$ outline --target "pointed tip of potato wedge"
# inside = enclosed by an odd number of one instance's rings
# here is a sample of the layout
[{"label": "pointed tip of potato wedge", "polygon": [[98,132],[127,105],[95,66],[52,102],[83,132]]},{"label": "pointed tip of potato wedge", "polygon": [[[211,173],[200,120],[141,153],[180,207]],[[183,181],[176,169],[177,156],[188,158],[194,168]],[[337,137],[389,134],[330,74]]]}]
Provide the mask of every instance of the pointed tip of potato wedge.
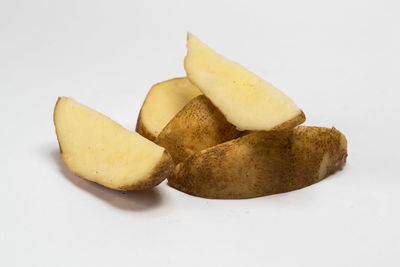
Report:
[{"label": "pointed tip of potato wedge", "polygon": [[169,176],[174,171],[174,165],[170,154],[164,149],[135,132],[129,131],[106,116],[83,105],[67,97],[59,97],[54,110],[54,122],[62,160],[67,168],[76,175],[109,188],[123,191],[130,190],[145,190],[157,185]]},{"label": "pointed tip of potato wedge", "polygon": [[291,129],[299,125],[300,125],[306,121],[306,117],[303,111],[301,109],[298,114],[299,115],[297,115],[291,119],[288,120],[272,128],[272,130],[278,130]]}]

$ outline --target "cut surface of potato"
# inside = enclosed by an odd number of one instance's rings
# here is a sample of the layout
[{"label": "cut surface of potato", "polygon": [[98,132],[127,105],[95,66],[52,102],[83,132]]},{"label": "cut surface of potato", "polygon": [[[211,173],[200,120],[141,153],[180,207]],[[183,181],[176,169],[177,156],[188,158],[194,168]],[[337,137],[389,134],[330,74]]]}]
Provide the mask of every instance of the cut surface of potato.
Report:
[{"label": "cut surface of potato", "polygon": [[113,189],[122,190],[142,190],[150,188],[160,183],[172,173],[174,168],[172,160],[169,154],[166,150],[143,137],[137,133],[127,130],[109,118],[69,98],[61,97],[57,102],[54,112],[54,121],[62,160],[70,171],[78,176]]},{"label": "cut surface of potato", "polygon": [[193,99],[180,111],[175,116],[160,133],[155,142],[168,150],[176,164],[184,160],[193,153],[218,144],[237,138],[241,133],[235,126],[229,123],[221,112],[202,94]]},{"label": "cut surface of potato", "polygon": [[154,141],[161,131],[174,116],[193,98],[201,94],[198,88],[194,85],[186,78],[177,78],[169,80],[154,85],[150,90],[142,106],[137,122],[136,131],[150,140]]},{"label": "cut surface of potato", "polygon": [[289,97],[269,83],[259,77],[242,66],[221,56],[199,40],[196,36],[188,33],[187,50],[187,54],[184,64],[187,75],[190,81],[198,87],[225,116],[230,123],[234,125],[240,130],[270,130],[279,125],[289,121],[297,125],[301,124],[305,119],[304,114]]},{"label": "cut surface of potato", "polygon": [[193,154],[177,166],[173,175],[168,178],[169,185],[186,193],[207,198],[216,198],[235,199],[256,197],[296,190],[318,182],[330,174],[342,168],[347,158],[347,142],[345,136],[334,128],[312,127],[297,127],[290,130],[262,132],[255,132]]}]

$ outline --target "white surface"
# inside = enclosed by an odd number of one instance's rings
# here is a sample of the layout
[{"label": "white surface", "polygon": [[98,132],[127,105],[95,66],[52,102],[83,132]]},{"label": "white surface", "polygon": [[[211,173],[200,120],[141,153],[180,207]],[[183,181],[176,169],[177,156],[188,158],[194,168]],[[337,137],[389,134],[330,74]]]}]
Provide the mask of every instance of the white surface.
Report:
[{"label": "white surface", "polygon": [[[398,1],[276,1],[239,1],[171,1],[60,1],[1,0],[0,5],[0,162],[2,170],[0,192],[0,266],[289,266],[400,266],[400,237],[399,141],[400,39],[400,5]],[[53,107],[59,94],[69,96],[109,116],[132,130],[141,104],[151,84],[184,74],[183,61],[186,51],[186,31],[190,31],[224,55],[242,64],[274,84],[294,99],[307,115],[307,125],[335,126],[347,135],[349,143],[348,163],[344,170],[317,184],[295,192],[247,200],[207,200],[186,195],[162,184],[150,192],[124,194],[106,189],[71,175],[60,162],[52,118]]]}]

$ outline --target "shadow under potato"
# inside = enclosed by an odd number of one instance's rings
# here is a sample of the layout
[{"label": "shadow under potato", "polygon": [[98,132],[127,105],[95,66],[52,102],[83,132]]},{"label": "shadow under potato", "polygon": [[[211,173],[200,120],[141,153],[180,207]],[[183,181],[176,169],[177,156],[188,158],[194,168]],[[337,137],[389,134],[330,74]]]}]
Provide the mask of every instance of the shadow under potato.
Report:
[{"label": "shadow under potato", "polygon": [[162,196],[158,189],[154,188],[146,191],[131,191],[123,192],[107,188],[93,182],[86,180],[75,175],[68,170],[62,161],[58,149],[55,149],[50,152],[50,157],[57,165],[61,174],[70,182],[93,195],[117,208],[125,210],[136,211],[141,211],[153,209],[159,206],[162,202]]}]

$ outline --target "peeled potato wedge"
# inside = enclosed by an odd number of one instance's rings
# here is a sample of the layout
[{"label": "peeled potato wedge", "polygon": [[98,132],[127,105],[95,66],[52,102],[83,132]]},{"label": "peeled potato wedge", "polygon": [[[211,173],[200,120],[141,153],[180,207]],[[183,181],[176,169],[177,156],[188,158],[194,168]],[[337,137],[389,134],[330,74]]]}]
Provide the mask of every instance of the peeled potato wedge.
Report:
[{"label": "peeled potato wedge", "polygon": [[136,130],[138,133],[152,141],[154,141],[161,131],[174,116],[193,98],[201,94],[198,88],[191,83],[187,78],[175,78],[154,85],[150,90],[142,106],[137,122]]},{"label": "peeled potato wedge", "polygon": [[187,56],[185,57],[184,66],[189,80],[199,88],[224,115],[230,123],[236,126],[238,130],[243,130],[264,131],[273,129],[289,122],[295,126],[300,124],[305,121],[305,115],[295,104],[289,97],[269,83],[259,77],[242,66],[221,56],[199,40],[196,36],[188,33],[187,48]]},{"label": "peeled potato wedge", "polygon": [[173,118],[160,133],[155,142],[168,150],[176,164],[184,160],[189,156],[194,153],[215,145],[237,138],[241,133],[235,126],[229,123],[221,112],[203,95],[199,95],[193,99],[180,111]]},{"label": "peeled potato wedge", "polygon": [[305,187],[318,182],[337,170],[341,169],[347,159],[347,142],[345,136],[334,128],[312,127],[297,127],[291,130],[262,132],[254,132],[234,140],[195,153],[177,166],[174,174],[168,178],[169,185],[183,192],[193,195],[208,198],[235,199],[250,198],[291,191]]},{"label": "peeled potato wedge", "polygon": [[109,118],[69,98],[63,97],[58,99],[54,112],[54,122],[62,159],[68,169],[73,173],[83,178],[97,183],[109,188],[123,191],[132,190],[144,190],[158,185],[173,172],[174,167],[172,159],[166,150],[143,137],[137,133],[127,130]]}]

